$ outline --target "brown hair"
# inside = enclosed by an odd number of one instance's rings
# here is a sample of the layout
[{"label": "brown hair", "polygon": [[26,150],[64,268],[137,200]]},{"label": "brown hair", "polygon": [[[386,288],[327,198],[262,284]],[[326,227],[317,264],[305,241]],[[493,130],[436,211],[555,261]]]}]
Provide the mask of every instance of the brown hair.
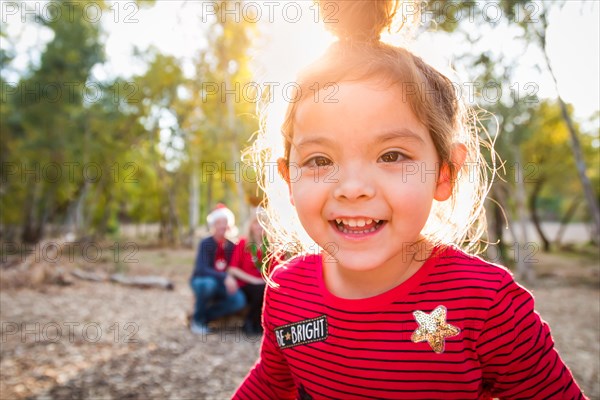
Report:
[{"label": "brown hair", "polygon": [[[371,82],[388,87],[392,90],[401,90],[403,97],[421,123],[428,129],[436,149],[441,165],[447,164],[453,178],[453,191],[449,202],[435,202],[423,233],[430,240],[438,244],[457,244],[468,250],[474,249],[485,229],[485,215],[483,211],[483,200],[489,189],[487,175],[487,165],[480,152],[481,144],[478,135],[476,115],[465,108],[457,95],[452,81],[405,48],[392,46],[381,42],[379,38],[382,31],[390,27],[394,18],[398,13],[398,0],[350,1],[323,1],[319,3],[322,8],[334,3],[336,12],[334,16],[339,22],[330,24],[326,27],[339,38],[320,59],[308,67],[299,75],[293,102],[289,103],[281,130],[283,137],[283,157],[289,168],[289,156],[295,116],[299,103],[313,94],[309,88],[324,88],[344,82]],[[300,237],[289,228],[290,222],[281,222],[282,215],[272,198],[278,195],[271,189],[274,183],[272,174],[265,175],[265,162],[274,161],[274,150],[266,129],[262,129],[253,147],[254,160],[259,168],[260,183],[270,201],[266,208],[270,221],[267,231],[274,241],[282,239],[292,253],[300,253],[307,250],[304,239]],[[452,149],[455,143],[462,143],[467,149],[466,161],[458,171],[451,159]]]}]

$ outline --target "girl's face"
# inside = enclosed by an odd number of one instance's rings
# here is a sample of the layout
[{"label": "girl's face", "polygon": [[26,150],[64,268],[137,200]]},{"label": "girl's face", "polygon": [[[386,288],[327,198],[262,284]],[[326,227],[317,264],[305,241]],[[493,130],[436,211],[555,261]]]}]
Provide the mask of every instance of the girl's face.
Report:
[{"label": "girl's face", "polygon": [[250,227],[250,233],[252,237],[253,240],[258,242],[262,239],[263,231],[263,229],[257,219],[254,219],[251,224]]},{"label": "girl's face", "polygon": [[312,239],[336,259],[339,267],[356,271],[366,271],[385,266],[391,267],[397,263],[406,264],[406,250],[421,238],[420,234],[428,218],[433,200],[446,200],[451,194],[450,184],[444,179],[438,180],[440,167],[437,154],[429,133],[412,112],[400,89],[385,88],[370,82],[340,83],[334,101],[326,103],[321,97],[317,103],[312,97],[300,102],[295,118],[289,168],[290,196],[303,226]]}]

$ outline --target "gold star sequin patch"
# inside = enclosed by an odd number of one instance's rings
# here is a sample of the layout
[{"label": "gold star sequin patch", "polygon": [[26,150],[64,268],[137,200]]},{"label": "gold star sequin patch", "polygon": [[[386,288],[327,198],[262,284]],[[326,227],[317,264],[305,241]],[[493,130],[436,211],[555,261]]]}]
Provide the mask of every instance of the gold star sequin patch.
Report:
[{"label": "gold star sequin patch", "polygon": [[435,353],[441,353],[444,351],[445,341],[446,338],[455,336],[460,333],[460,329],[447,323],[446,321],[447,311],[446,307],[441,305],[437,307],[429,314],[419,310],[412,312],[419,326],[412,334],[411,339],[414,343],[417,343],[427,341]]}]

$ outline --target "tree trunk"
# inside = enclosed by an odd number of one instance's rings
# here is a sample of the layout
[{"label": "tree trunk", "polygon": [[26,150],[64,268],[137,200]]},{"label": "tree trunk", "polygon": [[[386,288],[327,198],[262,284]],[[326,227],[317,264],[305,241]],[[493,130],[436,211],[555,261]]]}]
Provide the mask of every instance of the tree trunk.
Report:
[{"label": "tree trunk", "polygon": [[23,226],[21,234],[21,239],[23,243],[38,243],[41,239],[41,235],[39,219],[39,211],[38,207],[39,199],[39,194],[41,185],[38,181],[35,184],[30,186],[25,200],[24,213]]},{"label": "tree trunk", "polygon": [[[110,190],[106,196],[106,202],[104,206],[103,213],[103,217],[99,224],[95,234],[99,237],[104,237],[108,229],[108,223],[111,217],[111,204],[113,200],[113,191]],[[97,197],[100,198],[100,196]]]},{"label": "tree trunk", "polygon": [[575,214],[575,213],[581,202],[581,198],[576,196],[572,201],[567,211],[563,217],[560,223],[559,229],[556,236],[555,243],[556,247],[560,247],[563,235],[565,231],[568,224]]},{"label": "tree trunk", "polygon": [[491,217],[492,221],[492,233],[493,237],[489,238],[491,243],[497,242],[497,254],[493,257],[492,261],[496,263],[505,264],[506,260],[506,246],[504,236],[504,227],[507,223],[506,216],[503,211],[505,208],[506,203],[501,182],[497,182],[492,188],[493,198],[496,200],[492,207]]},{"label": "tree trunk", "polygon": [[35,198],[34,200],[35,184],[34,186],[30,186],[25,199],[25,203],[23,209],[24,216],[21,235],[21,239],[23,243],[34,243],[38,241],[34,234],[33,224],[34,214],[34,209]]},{"label": "tree trunk", "polygon": [[[237,198],[238,221],[243,223],[247,217],[245,195],[244,189],[242,181],[243,174],[241,162],[241,156],[236,133],[234,103],[231,101],[230,96],[226,96],[227,116],[227,124],[230,136],[231,144],[232,161],[236,172],[235,177],[235,183]],[[227,70],[225,70],[225,80],[227,87],[232,87],[229,74]]]},{"label": "tree trunk", "polygon": [[539,36],[546,64],[554,82],[555,87],[557,94],[562,116],[567,126],[571,141],[571,147],[575,159],[578,175],[582,185],[586,201],[592,220],[592,239],[595,244],[600,244],[600,210],[589,179],[586,171],[586,167],[578,135],[573,123],[567,107],[560,94],[556,77],[551,65],[547,51],[546,42],[547,22],[545,14],[541,15],[543,23],[543,31]]},{"label": "tree trunk", "polygon": [[172,193],[170,191],[165,194],[165,198],[161,207],[161,220],[159,236],[162,245],[177,246],[179,243],[179,223],[175,207]]},{"label": "tree trunk", "polygon": [[596,245],[600,243],[600,211],[588,176],[586,171],[586,167],[581,148],[578,136],[575,130],[567,108],[561,97],[559,95],[559,103],[561,107],[562,114],[568,127],[569,132],[571,139],[572,148],[576,162],[579,177],[583,187],[585,196],[592,219],[592,239]]},{"label": "tree trunk", "polygon": [[89,184],[87,179],[84,187],[77,201],[75,211],[75,231],[78,238],[85,236],[87,231],[84,211],[85,199],[88,190]]},{"label": "tree trunk", "polygon": [[[176,202],[174,196],[175,188],[178,186],[176,180],[158,164],[156,168],[158,176],[164,190],[161,196],[162,198],[162,202],[160,210],[160,221],[159,238],[162,245],[171,245],[169,246],[179,245],[180,231],[179,233],[180,225],[176,207]],[[159,155],[155,153],[157,157],[161,157]]]},{"label": "tree trunk", "polygon": [[[208,174],[207,178],[207,182],[206,203],[206,215],[208,215],[212,209],[214,201],[213,198],[213,174]],[[204,217],[203,222],[207,221]]]},{"label": "tree trunk", "polygon": [[[168,212],[169,224],[171,227],[171,235],[169,244],[171,245],[178,246],[180,242],[180,237],[181,237],[179,217],[177,212],[177,208],[176,201],[174,196],[175,188],[168,191],[167,195],[168,201]],[[174,184],[173,186],[178,186]]]},{"label": "tree trunk", "polygon": [[198,171],[196,166],[195,157],[193,157],[192,168],[190,176],[189,199],[189,230],[188,235],[189,239],[189,244],[193,247],[195,234],[199,221],[200,203],[199,205],[200,197],[200,189],[198,175]]},{"label": "tree trunk", "polygon": [[550,242],[547,237],[544,233],[541,226],[541,222],[537,211],[537,201],[540,192],[546,180],[546,178],[542,176],[536,181],[533,189],[529,197],[528,201],[529,211],[535,228],[539,236],[543,243],[543,248],[544,252],[550,252]]},{"label": "tree trunk", "polygon": [[74,195],[75,199],[68,207],[65,222],[66,229],[68,233],[74,233],[78,239],[84,235],[83,220],[83,202],[89,187],[89,181],[87,180],[81,183]]},{"label": "tree trunk", "polygon": [[520,240],[515,237],[515,260],[517,273],[519,277],[531,283],[534,279],[533,271],[530,265],[525,261],[525,251],[529,246],[529,242],[527,229],[528,221],[526,206],[526,193],[522,170],[522,163],[520,151],[517,145],[514,147],[516,182],[516,201],[517,213],[521,232],[521,236]]}]

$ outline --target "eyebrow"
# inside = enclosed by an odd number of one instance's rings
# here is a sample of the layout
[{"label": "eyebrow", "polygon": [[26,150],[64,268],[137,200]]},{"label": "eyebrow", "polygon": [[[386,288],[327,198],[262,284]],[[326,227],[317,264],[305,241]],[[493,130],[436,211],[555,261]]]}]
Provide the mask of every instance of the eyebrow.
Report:
[{"label": "eyebrow", "polygon": [[324,136],[318,136],[316,137],[312,137],[301,140],[297,143],[296,143],[292,145],[296,148],[300,148],[307,147],[313,145],[329,146],[333,147],[334,146],[334,142],[326,137]]},{"label": "eyebrow", "polygon": [[[426,144],[421,136],[409,129],[403,128],[404,129],[389,131],[385,131],[377,135],[372,144],[381,144],[390,141],[400,139],[406,139],[413,140],[422,144]],[[335,146],[334,141],[333,141],[325,136],[317,136],[315,137],[311,137],[301,140],[297,143],[293,144],[294,147],[299,148],[307,147],[312,145],[331,146],[331,147]]]},{"label": "eyebrow", "polygon": [[407,128],[403,128],[403,129],[391,131],[387,131],[377,135],[376,139],[374,141],[375,144],[380,144],[389,141],[397,139],[407,139],[414,140],[422,144],[426,144],[425,143],[424,139],[418,134]]}]

